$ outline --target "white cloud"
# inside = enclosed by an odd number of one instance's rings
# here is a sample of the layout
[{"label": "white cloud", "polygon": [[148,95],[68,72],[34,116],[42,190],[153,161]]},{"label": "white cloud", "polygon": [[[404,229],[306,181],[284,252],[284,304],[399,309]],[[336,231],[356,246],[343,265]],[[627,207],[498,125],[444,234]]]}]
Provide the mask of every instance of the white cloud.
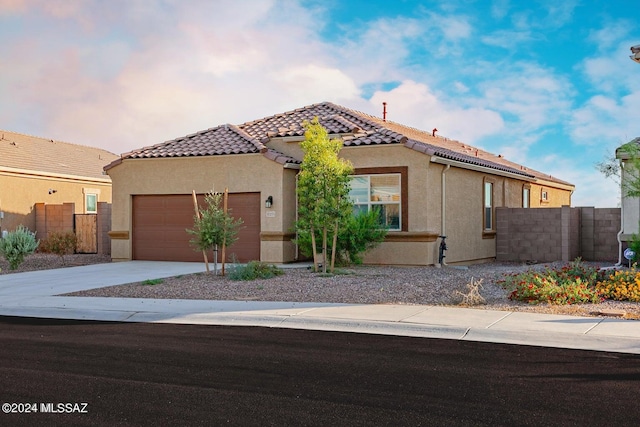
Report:
[{"label": "white cloud", "polygon": [[425,130],[438,129],[441,135],[469,143],[472,143],[485,136],[497,133],[503,128],[504,124],[499,114],[489,109],[478,107],[465,108],[438,98],[427,85],[411,81],[403,81],[402,84],[390,91],[385,92],[377,91],[369,102],[377,111],[382,102],[387,102],[389,114],[388,119]]}]

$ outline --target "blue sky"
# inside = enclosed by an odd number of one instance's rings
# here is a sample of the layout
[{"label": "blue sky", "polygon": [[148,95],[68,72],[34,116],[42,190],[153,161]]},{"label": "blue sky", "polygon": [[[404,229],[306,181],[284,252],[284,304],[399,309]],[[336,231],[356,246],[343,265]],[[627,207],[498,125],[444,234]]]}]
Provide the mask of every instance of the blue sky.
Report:
[{"label": "blue sky", "polygon": [[326,100],[378,116],[387,101],[388,119],[429,131],[436,126],[439,134],[471,144],[575,184],[573,206],[619,206],[618,184],[601,176],[594,165],[620,145],[640,135],[640,65],[629,59],[631,45],[640,44],[640,22],[637,18],[637,0],[587,1],[446,0],[442,1],[227,0],[0,0],[0,129],[24,133],[104,148],[118,154],[226,123],[236,124]]}]

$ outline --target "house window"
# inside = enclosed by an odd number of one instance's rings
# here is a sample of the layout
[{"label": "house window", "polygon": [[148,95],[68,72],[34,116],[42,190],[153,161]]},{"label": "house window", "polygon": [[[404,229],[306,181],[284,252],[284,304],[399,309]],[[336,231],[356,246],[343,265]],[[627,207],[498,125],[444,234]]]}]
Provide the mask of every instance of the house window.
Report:
[{"label": "house window", "polygon": [[541,201],[544,202],[548,202],[548,194],[547,190],[543,189],[541,191]]},{"label": "house window", "polygon": [[493,230],[493,183],[486,181],[484,183],[484,230]]},{"label": "house window", "polygon": [[97,194],[90,193],[86,193],[88,194],[85,194],[85,212],[88,213],[97,213]]},{"label": "house window", "polygon": [[522,207],[525,208],[529,208],[530,206],[530,188],[526,186],[524,188],[523,186],[522,197]]},{"label": "house window", "polygon": [[350,199],[354,206],[354,214],[373,210],[377,212],[381,223],[387,227],[391,231],[398,231],[402,230],[402,217],[401,176],[398,172],[391,174],[377,174],[352,176],[351,181],[351,189],[349,193]]}]

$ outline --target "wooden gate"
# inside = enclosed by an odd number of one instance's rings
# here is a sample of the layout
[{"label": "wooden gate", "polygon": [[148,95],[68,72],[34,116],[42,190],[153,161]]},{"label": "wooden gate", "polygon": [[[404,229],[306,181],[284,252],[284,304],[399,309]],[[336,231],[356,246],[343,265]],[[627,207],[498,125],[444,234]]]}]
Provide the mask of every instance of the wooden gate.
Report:
[{"label": "wooden gate", "polygon": [[97,253],[97,214],[75,214],[75,232],[77,239],[77,246],[76,251],[79,253]]}]

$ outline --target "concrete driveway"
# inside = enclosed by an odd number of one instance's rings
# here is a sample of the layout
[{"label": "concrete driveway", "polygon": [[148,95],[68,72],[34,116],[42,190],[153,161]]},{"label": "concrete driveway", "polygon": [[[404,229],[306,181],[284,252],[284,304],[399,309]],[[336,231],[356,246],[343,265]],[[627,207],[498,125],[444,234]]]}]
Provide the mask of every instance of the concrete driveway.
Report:
[{"label": "concrete driveway", "polygon": [[0,275],[0,315],[10,316],[90,320],[274,327],[454,339],[634,353],[640,354],[640,321],[620,319],[555,315],[423,305],[386,304],[378,305],[284,302],[194,300],[55,296],[70,292],[205,271],[205,266],[201,263],[130,261],[4,275]]}]

